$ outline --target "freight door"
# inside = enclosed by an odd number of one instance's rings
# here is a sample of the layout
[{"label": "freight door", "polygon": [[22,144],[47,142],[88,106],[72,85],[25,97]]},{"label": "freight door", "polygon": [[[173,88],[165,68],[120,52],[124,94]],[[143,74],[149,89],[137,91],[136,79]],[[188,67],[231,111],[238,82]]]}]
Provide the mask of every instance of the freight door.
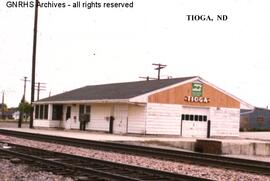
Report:
[{"label": "freight door", "polygon": [[209,118],[209,109],[201,108],[185,107],[182,112],[181,119],[181,135],[184,137],[199,137],[203,138],[207,137],[207,121]]}]

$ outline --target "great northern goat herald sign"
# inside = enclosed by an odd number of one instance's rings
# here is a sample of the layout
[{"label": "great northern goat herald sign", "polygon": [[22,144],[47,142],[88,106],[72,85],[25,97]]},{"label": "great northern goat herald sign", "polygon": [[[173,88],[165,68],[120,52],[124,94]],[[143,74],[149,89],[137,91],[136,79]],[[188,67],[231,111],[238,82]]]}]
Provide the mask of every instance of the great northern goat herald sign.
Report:
[{"label": "great northern goat herald sign", "polygon": [[203,86],[201,83],[192,83],[192,96],[201,97],[202,96]]}]

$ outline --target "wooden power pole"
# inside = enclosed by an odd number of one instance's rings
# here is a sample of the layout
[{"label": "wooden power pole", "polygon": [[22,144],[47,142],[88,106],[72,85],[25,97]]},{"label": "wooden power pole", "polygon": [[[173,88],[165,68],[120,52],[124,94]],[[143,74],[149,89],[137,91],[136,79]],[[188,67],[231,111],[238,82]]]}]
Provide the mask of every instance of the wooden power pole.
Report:
[{"label": "wooden power pole", "polygon": [[154,69],[157,70],[158,70],[158,75],[157,79],[160,80],[160,70],[166,67],[168,65],[164,65],[159,63],[158,64],[154,63],[151,65],[158,66]]},{"label": "wooden power pole", "polygon": [[38,82],[37,84],[36,82],[37,97],[37,100],[39,100],[40,95],[40,91],[42,91],[46,90],[45,87],[46,89],[45,84],[47,83],[42,83]]},{"label": "wooden power pole", "polygon": [[[24,81],[24,89],[23,96],[20,103],[21,103],[21,104],[25,102],[26,88],[26,82],[30,80],[27,80],[27,79],[26,75],[22,81]],[[18,128],[21,128],[23,116],[23,114],[20,110],[18,124]]]},{"label": "wooden power pole", "polygon": [[4,114],[5,110],[4,105],[4,95],[5,93],[6,92],[2,91],[2,99],[1,112],[1,118],[4,119],[5,119],[5,115]]},{"label": "wooden power pole", "polygon": [[33,121],[34,117],[33,112],[34,114],[34,109],[33,105],[35,94],[35,77],[36,59],[36,53],[37,35],[38,17],[38,0],[35,0],[35,7],[34,24],[33,41],[33,46],[32,63],[32,71],[31,88],[31,107],[32,105],[30,116],[30,122],[29,126],[31,129],[34,128],[33,125]]}]

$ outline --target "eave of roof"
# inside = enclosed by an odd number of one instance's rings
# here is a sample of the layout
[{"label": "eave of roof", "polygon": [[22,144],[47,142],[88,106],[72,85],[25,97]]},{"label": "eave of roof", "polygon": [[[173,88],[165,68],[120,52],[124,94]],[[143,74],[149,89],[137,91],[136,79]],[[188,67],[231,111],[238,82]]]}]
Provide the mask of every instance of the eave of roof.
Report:
[{"label": "eave of roof", "polygon": [[[68,104],[83,103],[81,104],[86,103],[127,103],[130,101],[127,99],[101,99],[99,100],[76,100],[60,101],[50,101],[49,103],[58,104]],[[48,102],[49,101],[39,101],[35,102],[35,104],[48,104]]]}]

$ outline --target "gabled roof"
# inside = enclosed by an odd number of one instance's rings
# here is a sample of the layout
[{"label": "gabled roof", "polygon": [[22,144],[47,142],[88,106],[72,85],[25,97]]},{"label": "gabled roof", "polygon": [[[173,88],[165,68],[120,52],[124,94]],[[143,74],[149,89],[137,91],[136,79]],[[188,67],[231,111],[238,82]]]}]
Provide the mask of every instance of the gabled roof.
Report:
[{"label": "gabled roof", "polygon": [[100,85],[95,85],[87,86],[66,92],[57,95],[42,99],[36,102],[54,102],[77,101],[81,101],[102,100],[125,99],[129,99],[141,95],[160,89],[179,83],[195,78],[196,76],[187,77],[168,79],[155,80],[141,81],[121,83],[106,84]]}]

